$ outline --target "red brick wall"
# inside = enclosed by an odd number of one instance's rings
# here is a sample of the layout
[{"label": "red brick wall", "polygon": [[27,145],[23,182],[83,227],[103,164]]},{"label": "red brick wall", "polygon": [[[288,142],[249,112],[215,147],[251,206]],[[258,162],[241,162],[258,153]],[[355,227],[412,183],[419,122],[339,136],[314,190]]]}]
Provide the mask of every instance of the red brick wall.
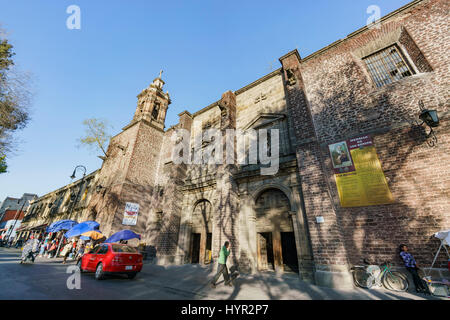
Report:
[{"label": "red brick wall", "polygon": [[[322,210],[326,216],[330,209],[308,208],[308,201],[324,193],[328,186],[334,202],[338,225],[342,232],[349,262],[358,264],[363,257],[369,257],[377,261],[390,260],[400,265],[397,248],[400,243],[408,244],[418,263],[424,266],[430,265],[440,242],[429,239],[433,233],[450,227],[450,209],[449,198],[450,185],[449,126],[448,122],[450,94],[449,67],[450,38],[448,14],[450,2],[442,0],[424,0],[416,6],[385,21],[380,29],[367,30],[354,36],[322,53],[302,61],[300,69],[321,153],[315,156],[314,148],[303,151],[312,156],[324,159],[325,173],[328,184],[305,181],[305,179],[314,180],[317,173],[311,172],[307,177],[308,165],[304,166],[303,180],[305,198],[312,242],[322,237],[323,249],[332,256],[335,249],[329,249],[332,244],[327,242],[328,230],[316,226],[309,215],[316,215]],[[395,204],[351,209],[340,207],[327,145],[363,134],[372,134],[382,166],[395,200]],[[375,86],[360,55],[361,49],[403,29],[407,31],[409,37],[399,31],[398,42],[412,61],[417,63],[418,74],[379,88]],[[413,124],[419,114],[419,100],[423,100],[426,108],[436,109],[442,121],[440,127],[435,130],[439,142],[431,148],[427,143],[423,130]],[[443,253],[437,265],[445,268],[447,260]],[[334,263],[330,258],[325,263]],[[314,257],[317,263],[317,249]]]},{"label": "red brick wall", "polygon": [[1,221],[18,220],[22,220],[24,216],[24,212],[22,210],[19,215],[17,212],[17,210],[6,210],[4,215]]}]

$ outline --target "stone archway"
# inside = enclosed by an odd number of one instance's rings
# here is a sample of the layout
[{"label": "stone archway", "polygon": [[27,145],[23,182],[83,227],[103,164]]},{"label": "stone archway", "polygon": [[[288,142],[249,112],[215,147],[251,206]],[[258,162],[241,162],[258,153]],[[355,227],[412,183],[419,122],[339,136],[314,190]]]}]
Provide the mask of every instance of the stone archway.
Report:
[{"label": "stone archway", "polygon": [[281,271],[298,272],[298,260],[296,243],[295,238],[295,232],[292,219],[290,215],[291,207],[289,199],[284,192],[276,188],[270,188],[262,191],[255,200],[257,257],[258,270],[263,271],[270,270]]},{"label": "stone archway", "polygon": [[211,262],[212,252],[212,229],[213,225],[212,212],[212,205],[208,200],[202,199],[197,202],[193,210],[191,222],[191,232],[189,249],[190,255],[190,263],[208,264]]}]

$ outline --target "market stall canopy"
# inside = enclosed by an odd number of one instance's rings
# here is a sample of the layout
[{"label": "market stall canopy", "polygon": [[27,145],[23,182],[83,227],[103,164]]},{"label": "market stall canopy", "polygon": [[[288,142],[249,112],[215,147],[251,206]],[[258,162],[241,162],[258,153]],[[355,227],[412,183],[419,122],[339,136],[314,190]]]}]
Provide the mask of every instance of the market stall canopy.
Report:
[{"label": "market stall canopy", "polygon": [[450,261],[450,254],[446,247],[450,245],[450,230],[445,230],[447,231],[441,231],[434,234],[434,236],[440,240],[440,245],[434,258],[430,268],[429,269],[428,274],[425,275],[429,275],[439,255],[442,248],[444,248],[447,253],[447,256]]},{"label": "market stall canopy", "polygon": [[86,221],[76,225],[68,231],[63,235],[67,238],[78,236],[86,232],[96,230],[98,231],[99,227],[99,223],[98,223],[94,221]]},{"label": "market stall canopy", "polygon": [[109,243],[118,242],[121,240],[127,240],[135,238],[141,239],[141,235],[137,234],[130,230],[121,230],[114,234],[105,241],[105,243]]},{"label": "market stall canopy", "polygon": [[435,233],[435,235],[434,236],[439,239],[444,243],[442,244],[449,245],[450,247],[450,230],[445,230],[447,231],[442,231]]},{"label": "market stall canopy", "polygon": [[106,237],[101,233],[97,231],[93,230],[95,231],[91,231],[85,232],[82,234],[81,233],[81,237],[83,240],[86,239],[85,237],[89,238],[93,240],[98,240]]},{"label": "market stall canopy", "polygon": [[71,220],[60,220],[55,222],[54,222],[49,226],[47,227],[46,231],[47,233],[52,232],[57,232],[63,230],[69,230],[79,223],[78,222]]}]

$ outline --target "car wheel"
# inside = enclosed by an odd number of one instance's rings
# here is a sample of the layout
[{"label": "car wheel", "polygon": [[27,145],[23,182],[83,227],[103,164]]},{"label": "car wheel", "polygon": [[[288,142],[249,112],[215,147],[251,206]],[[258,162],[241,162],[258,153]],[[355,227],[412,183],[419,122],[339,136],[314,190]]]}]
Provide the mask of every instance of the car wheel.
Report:
[{"label": "car wheel", "polygon": [[96,280],[100,280],[104,279],[104,275],[102,262],[101,264],[100,262],[97,266],[95,274],[95,278]]},{"label": "car wheel", "polygon": [[77,266],[81,274],[82,272],[83,274],[82,264],[82,260],[81,259],[77,262]]},{"label": "car wheel", "polygon": [[137,273],[135,272],[133,273],[128,273],[127,275],[128,279],[134,279],[136,277]]}]

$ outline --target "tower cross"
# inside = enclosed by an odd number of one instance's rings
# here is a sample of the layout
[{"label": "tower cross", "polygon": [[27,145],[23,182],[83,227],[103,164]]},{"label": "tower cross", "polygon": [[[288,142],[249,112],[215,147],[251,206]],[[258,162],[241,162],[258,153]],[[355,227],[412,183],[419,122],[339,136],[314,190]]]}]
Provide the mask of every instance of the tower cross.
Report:
[{"label": "tower cross", "polygon": [[163,72],[162,68],[159,73],[159,78],[161,78]]}]

